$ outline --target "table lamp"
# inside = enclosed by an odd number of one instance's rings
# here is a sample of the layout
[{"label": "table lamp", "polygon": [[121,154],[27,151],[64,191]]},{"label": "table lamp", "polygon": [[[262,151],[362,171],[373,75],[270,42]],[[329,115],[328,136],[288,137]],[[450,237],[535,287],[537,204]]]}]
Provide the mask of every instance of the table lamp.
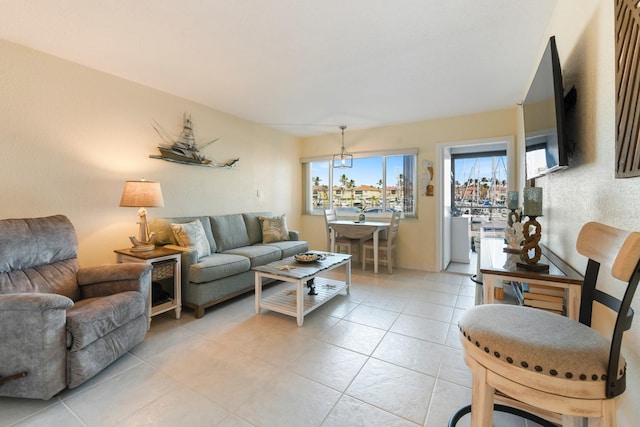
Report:
[{"label": "table lamp", "polygon": [[149,230],[147,222],[146,212],[146,207],[162,207],[164,204],[160,183],[149,181],[143,179],[139,181],[126,181],[123,191],[119,207],[135,207],[139,208],[138,215],[140,218],[139,223],[139,240],[132,235],[130,239],[133,244],[131,251],[138,252],[151,251],[156,247],[151,241],[153,236],[149,236]]}]

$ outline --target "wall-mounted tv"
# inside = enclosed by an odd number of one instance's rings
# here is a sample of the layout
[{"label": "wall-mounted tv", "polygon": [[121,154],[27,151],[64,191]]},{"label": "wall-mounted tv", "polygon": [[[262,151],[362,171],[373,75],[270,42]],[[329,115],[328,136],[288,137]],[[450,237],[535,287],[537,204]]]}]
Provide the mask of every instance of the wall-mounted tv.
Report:
[{"label": "wall-mounted tv", "polygon": [[526,179],[533,179],[561,169],[568,167],[568,141],[565,131],[565,108],[563,84],[560,62],[556,46],[555,37],[551,37],[547,45],[530,87],[523,103],[523,110],[525,137],[525,149]]}]

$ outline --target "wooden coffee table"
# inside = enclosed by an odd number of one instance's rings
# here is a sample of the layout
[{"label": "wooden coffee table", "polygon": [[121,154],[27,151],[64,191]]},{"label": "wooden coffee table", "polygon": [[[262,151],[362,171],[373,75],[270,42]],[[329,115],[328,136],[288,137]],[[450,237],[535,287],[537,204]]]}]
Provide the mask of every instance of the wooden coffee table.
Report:
[{"label": "wooden coffee table", "polygon": [[[330,253],[315,251],[310,252],[327,255],[325,259],[310,263],[299,263],[292,257],[253,268],[255,272],[255,305],[256,313],[260,315],[261,307],[287,315],[296,317],[298,326],[302,326],[305,316],[343,291],[349,292],[351,277],[351,255]],[[262,300],[262,293],[263,277],[291,283],[294,285]],[[341,281],[321,277],[317,277],[320,273],[335,269],[345,265],[345,280]]]}]

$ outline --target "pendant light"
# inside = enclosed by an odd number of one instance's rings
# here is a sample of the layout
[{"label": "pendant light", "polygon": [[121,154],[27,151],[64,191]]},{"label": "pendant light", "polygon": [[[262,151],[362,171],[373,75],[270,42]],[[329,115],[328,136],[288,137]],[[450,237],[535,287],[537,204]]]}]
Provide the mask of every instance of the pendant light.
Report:
[{"label": "pendant light", "polygon": [[342,144],[341,153],[333,155],[333,168],[352,168],[353,162],[353,155],[346,153],[344,143],[344,131],[347,127],[344,125],[340,125],[338,129],[341,129],[342,139]]}]

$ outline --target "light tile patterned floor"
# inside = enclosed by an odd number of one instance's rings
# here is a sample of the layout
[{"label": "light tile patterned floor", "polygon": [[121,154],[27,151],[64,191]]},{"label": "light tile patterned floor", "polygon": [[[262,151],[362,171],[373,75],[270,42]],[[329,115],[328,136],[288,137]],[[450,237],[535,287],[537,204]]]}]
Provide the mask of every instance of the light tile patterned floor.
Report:
[{"label": "light tile patterned floor", "polygon": [[[154,318],[145,341],[96,377],[74,390],[66,390],[49,401],[0,398],[0,426],[288,426],[404,426],[443,427],[457,408],[470,402],[471,375],[463,362],[456,324],[459,315],[473,304],[474,285],[468,274],[430,273],[397,269],[394,274],[362,272],[359,267],[353,269],[351,294],[337,297],[305,318],[304,327],[298,327],[294,318],[267,311],[255,315],[253,293],[208,310],[204,318],[196,320],[187,308],[179,321],[168,313]],[[495,427],[526,426],[525,422],[508,415],[496,414]],[[277,291],[281,284],[265,287],[265,295]],[[466,416],[458,425],[464,427],[470,425]],[[339,278],[340,271],[330,273]]]}]

